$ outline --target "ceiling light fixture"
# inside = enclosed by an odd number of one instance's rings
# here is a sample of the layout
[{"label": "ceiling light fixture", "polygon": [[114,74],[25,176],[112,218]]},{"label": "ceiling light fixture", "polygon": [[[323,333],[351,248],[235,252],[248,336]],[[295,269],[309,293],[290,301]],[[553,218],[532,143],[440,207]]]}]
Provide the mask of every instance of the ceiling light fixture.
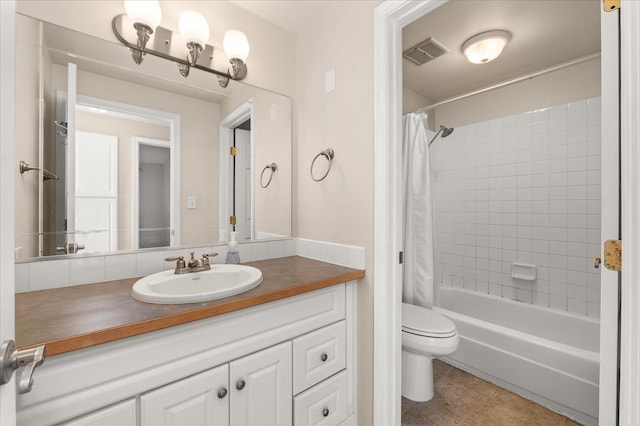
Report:
[{"label": "ceiling light fixture", "polygon": [[503,30],[494,30],[478,34],[470,38],[462,45],[461,50],[470,62],[476,64],[482,64],[487,63],[497,58],[502,52],[504,48],[511,38],[511,33]]},{"label": "ceiling light fixture", "polygon": [[[213,53],[213,47],[207,44],[210,34],[208,23],[203,15],[194,11],[186,11],[181,14],[179,22],[179,35],[159,26],[162,15],[159,2],[155,0],[125,0],[124,4],[127,14],[115,16],[112,22],[112,29],[115,35],[121,43],[130,48],[134,62],[138,65],[142,63],[144,55],[149,54],[176,62],[182,76],[187,77],[192,67],[217,75],[220,86],[226,88],[230,80],[242,80],[247,74],[246,60],[250,49],[248,40],[245,34],[237,30],[230,30],[225,33],[223,47],[232,67],[225,72],[219,71],[212,67]],[[132,39],[131,26],[135,29],[137,38],[135,42],[129,41],[124,34],[129,34]],[[188,52],[181,58],[174,56],[176,51],[184,50],[185,45]]]}]

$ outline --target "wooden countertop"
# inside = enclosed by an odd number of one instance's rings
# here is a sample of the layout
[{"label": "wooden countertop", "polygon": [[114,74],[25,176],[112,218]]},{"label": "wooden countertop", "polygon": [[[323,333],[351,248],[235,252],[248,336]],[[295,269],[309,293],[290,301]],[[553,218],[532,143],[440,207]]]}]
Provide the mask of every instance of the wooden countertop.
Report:
[{"label": "wooden countertop", "polygon": [[364,278],[364,270],[358,270],[301,257],[289,257],[246,263],[261,270],[263,274],[263,282],[255,288],[239,295],[213,301],[187,304],[164,305],[141,302],[131,297],[131,287],[139,278],[127,279],[16,294],[16,344],[20,349],[46,344],[46,356],[51,356],[214,316],[312,291],[344,282]]}]

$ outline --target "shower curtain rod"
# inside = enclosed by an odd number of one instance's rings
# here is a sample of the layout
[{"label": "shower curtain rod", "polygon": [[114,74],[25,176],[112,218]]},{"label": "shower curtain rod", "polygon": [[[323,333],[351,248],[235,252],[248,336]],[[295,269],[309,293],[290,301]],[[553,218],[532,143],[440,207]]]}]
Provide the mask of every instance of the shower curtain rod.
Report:
[{"label": "shower curtain rod", "polygon": [[445,104],[460,100],[496,89],[527,80],[558,70],[597,58],[601,56],[600,52],[575,59],[531,73],[476,90],[460,95],[449,98],[421,108],[415,111],[417,113],[428,111]]}]

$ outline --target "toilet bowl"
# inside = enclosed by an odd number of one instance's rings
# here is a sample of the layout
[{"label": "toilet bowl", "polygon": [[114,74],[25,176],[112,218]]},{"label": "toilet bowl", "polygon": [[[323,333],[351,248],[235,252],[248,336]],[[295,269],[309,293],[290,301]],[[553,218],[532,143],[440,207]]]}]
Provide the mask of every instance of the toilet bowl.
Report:
[{"label": "toilet bowl", "polygon": [[434,397],[433,374],[432,362],[434,357],[450,355],[458,348],[459,338],[455,324],[449,319],[444,316],[429,309],[418,306],[403,303],[402,310],[402,396],[411,400],[419,402],[428,401]]}]

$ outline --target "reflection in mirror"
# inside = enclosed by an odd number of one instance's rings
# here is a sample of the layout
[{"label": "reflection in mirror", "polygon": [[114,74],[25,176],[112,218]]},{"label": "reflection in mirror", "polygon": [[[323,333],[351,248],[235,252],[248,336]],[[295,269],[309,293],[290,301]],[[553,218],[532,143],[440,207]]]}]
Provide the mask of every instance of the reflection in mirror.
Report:
[{"label": "reflection in mirror", "polygon": [[[216,76],[194,69],[186,80],[180,77],[172,62],[148,56],[140,66],[132,63],[128,49],[123,46],[17,14],[17,48],[21,53],[17,59],[16,131],[22,138],[16,149],[16,162],[22,160],[40,169],[19,175],[16,182],[16,260],[59,254],[86,254],[141,249],[150,247],[211,245],[226,240],[231,230],[240,231],[240,240],[288,237],[291,232],[291,100],[287,97],[232,80],[225,89],[218,85]],[[260,172],[269,163],[277,163],[278,167],[268,188],[260,187]],[[45,171],[59,175],[59,180],[45,179]],[[245,122],[251,123],[247,130],[240,130]],[[238,154],[230,155],[233,146]]]}]

